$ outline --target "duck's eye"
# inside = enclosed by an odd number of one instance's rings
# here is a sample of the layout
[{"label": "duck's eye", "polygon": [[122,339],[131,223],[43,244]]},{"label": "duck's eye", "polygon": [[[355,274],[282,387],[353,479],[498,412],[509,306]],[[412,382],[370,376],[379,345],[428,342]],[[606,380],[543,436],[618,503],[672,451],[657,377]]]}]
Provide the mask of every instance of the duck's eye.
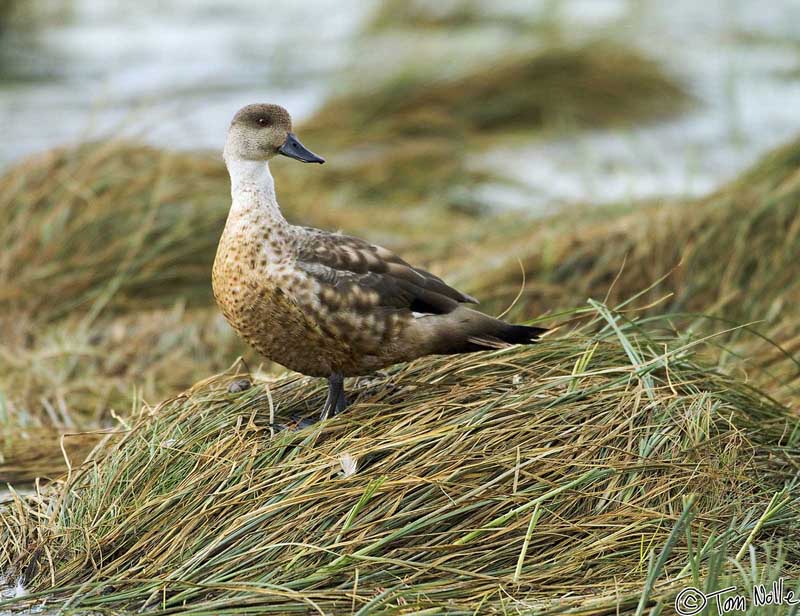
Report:
[{"label": "duck's eye", "polygon": [[268,126],[269,124],[268,118],[260,117],[258,119],[258,124],[261,126]]}]

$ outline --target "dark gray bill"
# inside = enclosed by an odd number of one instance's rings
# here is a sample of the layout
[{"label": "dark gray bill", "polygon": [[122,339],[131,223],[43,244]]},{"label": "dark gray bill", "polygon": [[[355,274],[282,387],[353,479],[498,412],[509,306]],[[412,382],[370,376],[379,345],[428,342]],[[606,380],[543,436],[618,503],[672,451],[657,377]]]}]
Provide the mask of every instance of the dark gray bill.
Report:
[{"label": "dark gray bill", "polygon": [[289,132],[284,144],[278,150],[279,153],[285,156],[308,163],[324,163],[325,159],[315,154],[306,148],[297,138],[294,133]]}]

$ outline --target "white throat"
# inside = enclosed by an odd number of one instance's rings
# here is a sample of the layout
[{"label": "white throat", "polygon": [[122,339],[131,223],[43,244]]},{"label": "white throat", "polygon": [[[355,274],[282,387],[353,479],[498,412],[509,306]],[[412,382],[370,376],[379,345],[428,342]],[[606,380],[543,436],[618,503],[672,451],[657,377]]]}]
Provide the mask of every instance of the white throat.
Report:
[{"label": "white throat", "polygon": [[257,193],[271,201],[276,203],[274,181],[266,161],[259,161],[245,160],[226,156],[225,160],[231,181],[231,192],[234,200],[238,194],[243,192],[252,193]]},{"label": "white throat", "polygon": [[231,190],[232,202],[229,219],[249,227],[251,233],[263,232],[263,227],[272,229],[279,228],[285,228],[289,225],[282,214],[276,197],[274,181],[266,161],[255,161],[226,156],[225,160],[231,180]]}]

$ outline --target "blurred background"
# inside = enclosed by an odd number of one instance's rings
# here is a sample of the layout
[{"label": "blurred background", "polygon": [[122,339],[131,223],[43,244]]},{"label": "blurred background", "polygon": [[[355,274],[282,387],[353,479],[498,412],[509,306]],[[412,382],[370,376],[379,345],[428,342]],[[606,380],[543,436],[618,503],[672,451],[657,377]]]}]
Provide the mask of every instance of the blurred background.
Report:
[{"label": "blurred background", "polygon": [[291,110],[302,141],[328,159],[326,166],[310,168],[285,159],[273,163],[281,204],[291,221],[345,232],[388,246],[481,299],[483,310],[521,321],[586,303],[587,297],[631,303],[644,314],[671,312],[682,332],[700,336],[722,325],[692,316],[702,312],[729,323],[745,321],[789,350],[785,353],[742,331],[730,332],[710,360],[731,373],[756,365],[766,371],[762,381],[776,397],[797,395],[785,385],[798,377],[791,355],[800,349],[800,297],[798,208],[800,144],[800,2],[774,0],[767,5],[746,0],[564,0],[491,1],[194,0],[0,0],[0,209],[0,480],[19,483],[59,473],[65,467],[59,438],[69,432],[65,447],[76,460],[99,440],[96,430],[116,427],[132,409],[155,404],[244,357],[252,369],[266,376],[280,372],[247,349],[221,318],[210,294],[210,268],[230,202],[228,178],[220,154],[229,120],[238,108],[252,102],[277,102]]},{"label": "blurred background", "polygon": [[[434,3],[412,1],[351,1],[166,0],[131,3],[120,0],[4,0],[0,5],[0,104],[3,138],[0,161],[4,164],[52,146],[110,135],[140,137],[151,143],[186,149],[201,148],[221,149],[228,120],[239,106],[255,101],[276,101],[289,108],[300,122],[314,116],[332,97],[383,92],[402,81],[481,80],[499,105],[501,96],[525,107],[525,89],[549,85],[493,74],[505,65],[559,47],[591,46],[584,53],[604,54],[599,42],[626,50],[603,70],[621,74],[587,92],[601,98],[607,87],[625,88],[614,97],[635,97],[639,88],[648,99],[639,107],[611,109],[590,118],[573,109],[542,109],[543,118],[514,117],[514,108],[491,129],[514,132],[470,152],[469,167],[492,172],[500,182],[480,200],[492,206],[547,210],[562,202],[599,201],[704,193],[727,179],[800,127],[800,5],[792,0],[776,0],[768,6],[746,0],[675,1],[619,0],[446,0]],[[665,84],[637,83],[634,63],[652,59]],[[467,83],[450,105],[480,107],[474,83]],[[379,101],[370,101],[360,113],[380,114]],[[586,69],[566,63],[564,71]],[[421,131],[427,118],[415,117]]]}]

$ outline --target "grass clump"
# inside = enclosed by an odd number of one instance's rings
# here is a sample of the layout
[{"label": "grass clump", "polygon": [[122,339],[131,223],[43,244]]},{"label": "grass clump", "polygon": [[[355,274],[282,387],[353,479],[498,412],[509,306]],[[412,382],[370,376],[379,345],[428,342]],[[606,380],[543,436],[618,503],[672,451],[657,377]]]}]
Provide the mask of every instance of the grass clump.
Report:
[{"label": "grass clump", "polygon": [[719,558],[727,549],[739,559],[752,548],[760,563],[765,550],[778,549],[786,577],[796,571],[798,502],[788,487],[797,473],[798,438],[787,409],[740,382],[696,364],[689,346],[645,332],[596,304],[605,326],[522,347],[458,357],[422,360],[378,378],[359,380],[359,399],[345,414],[310,429],[270,435],[273,424],[292,414],[316,415],[325,395],[319,382],[283,377],[235,395],[227,392],[228,377],[214,377],[154,409],[143,408],[127,430],[49,491],[18,500],[1,512],[0,568],[21,581],[31,594],[14,605],[31,604],[43,598],[74,609],[133,610],[145,608],[154,613],[222,614],[245,610],[261,613],[391,613],[434,608],[454,613],[507,613],[508,609],[544,612],[665,604],[678,584],[713,570],[714,575],[741,575]]},{"label": "grass clump", "polygon": [[[800,199],[800,141],[794,141],[768,154],[750,170],[708,197],[680,202],[654,202],[615,212],[602,208],[572,216],[568,211],[547,224],[539,224],[517,233],[511,252],[521,257],[528,279],[549,284],[566,306],[577,295],[604,296],[607,292],[612,303],[627,299],[667,275],[664,281],[641,299],[649,303],[668,292],[672,295],[659,311],[705,311],[743,322],[787,316],[784,307],[794,306],[800,298],[800,262],[795,258],[800,252],[800,220],[796,215]],[[519,264],[510,262],[490,276],[482,276],[479,288],[505,302],[518,292]],[[546,298],[537,297],[533,288],[530,298],[523,296],[524,311]],[[800,326],[800,319],[792,319],[793,326]],[[538,243],[529,241],[535,232]]]},{"label": "grass clump", "polygon": [[345,143],[356,143],[361,140],[386,140],[402,137],[424,138],[434,135],[449,137],[499,131],[534,130],[562,127],[597,127],[613,125],[629,125],[637,121],[659,118],[680,110],[689,101],[685,92],[654,63],[631,50],[605,43],[595,43],[580,47],[558,47],[536,52],[530,56],[505,60],[451,80],[433,80],[409,75],[395,78],[373,90],[332,99],[304,126],[311,131],[320,131]]},{"label": "grass clump", "polygon": [[368,31],[375,32],[389,29],[402,28],[418,29],[423,28],[454,28],[485,25],[488,19],[479,3],[474,0],[460,0],[440,2],[434,5],[415,1],[393,0],[386,0],[380,4],[368,23]]},{"label": "grass clump", "polygon": [[[218,157],[167,152],[119,142],[56,151],[11,170],[0,181],[9,224],[0,228],[5,246],[0,265],[0,428],[17,443],[0,448],[9,477],[35,477],[43,468],[30,466],[14,452],[57,448],[57,439],[22,438],[26,427],[56,427],[66,432],[115,426],[111,411],[124,416],[141,399],[154,403],[229,365],[237,355],[246,354],[252,366],[259,363],[222,321],[211,302],[209,271],[229,200],[227,175]],[[731,371],[744,366],[766,366],[781,398],[800,372],[790,358],[800,351],[798,261],[800,249],[796,210],[800,195],[800,144],[795,142],[775,151],[736,181],[706,199],[667,204],[639,204],[635,210],[568,212],[536,224],[520,224],[519,215],[466,212],[450,208],[384,203],[378,215],[353,192],[344,171],[322,167],[319,183],[303,189],[303,176],[286,160],[272,166],[282,188],[279,196],[291,221],[357,234],[394,249],[482,300],[482,310],[496,314],[506,309],[521,289],[520,256],[527,280],[509,318],[518,321],[595,296],[618,305],[669,273],[665,280],[632,303],[654,314],[668,312],[698,333],[728,326],[695,314],[706,313],[738,324],[757,321],[752,327],[783,345],[782,351],[737,329],[726,337],[727,346],[747,359],[722,354]],[[59,450],[48,458],[57,463],[45,475],[56,475],[63,466]],[[146,241],[133,240],[138,228]]]},{"label": "grass clump", "polygon": [[65,459],[79,461],[85,459],[103,438],[105,434],[99,430],[91,432],[71,432],[63,428],[49,425],[45,427],[33,426],[20,427],[16,425],[12,431],[5,425],[0,436],[0,483],[23,484],[34,482],[38,479],[46,480],[59,477],[66,471]]},{"label": "grass clump", "polygon": [[[172,152],[132,143],[114,142],[59,149],[20,163],[0,177],[0,202],[6,222],[0,229],[4,249],[0,255],[0,429],[9,442],[0,441],[0,478],[31,479],[40,474],[52,476],[64,469],[58,438],[44,438],[34,429],[77,431],[114,426],[113,413],[124,416],[142,400],[155,403],[228,366],[240,354],[256,367],[261,360],[245,347],[220,316],[211,296],[210,271],[231,198],[228,176],[219,155]],[[331,229],[342,228],[418,257],[422,264],[446,248],[426,240],[430,232],[441,237],[473,223],[474,214],[402,204],[382,209],[379,228],[348,189],[352,182],[330,191],[325,177],[309,183],[307,166],[304,174],[291,171],[292,161],[282,160],[273,165],[287,217],[294,222]],[[30,463],[36,451],[53,464],[48,467]]]},{"label": "grass clump", "polygon": [[172,306],[178,298],[191,303],[209,303],[208,275],[229,204],[226,171],[220,163],[202,155],[177,154],[125,143],[110,142],[103,144],[88,144],[75,149],[55,149],[15,167],[0,178],[0,207],[7,218],[0,231],[4,248],[0,261],[0,305],[4,311],[17,310],[39,321],[75,313],[79,309],[98,313],[109,304],[129,308]]},{"label": "grass clump", "polygon": [[[0,204],[7,221],[0,229],[0,239],[5,247],[0,257],[0,308],[5,316],[14,313],[39,323],[79,314],[91,320],[100,314],[173,307],[178,300],[189,308],[211,305],[210,270],[230,204],[230,186],[227,172],[219,155],[168,151],[129,142],[106,142],[53,150],[17,165],[0,177]],[[273,165],[285,214],[294,222],[366,233],[374,224],[357,196],[366,194],[341,165],[310,175],[308,168],[291,169],[296,163],[283,159]],[[423,209],[400,202],[382,206],[380,232],[389,245],[424,243],[420,230],[442,230],[470,222],[474,216],[442,208]],[[411,174],[444,154],[441,146],[432,154],[423,148],[396,152],[392,160],[400,164],[380,168],[366,161],[371,186],[388,187],[404,173]]]},{"label": "grass clump", "polygon": [[[749,355],[758,354],[757,363],[783,362],[800,351],[800,254],[800,141],[794,141],[766,155],[750,170],[708,197],[680,202],[638,204],[632,208],[611,210],[603,208],[572,214],[566,211],[552,220],[523,227],[510,220],[491,228],[497,239],[486,236],[472,243],[493,258],[482,268],[479,259],[470,260],[470,293],[482,298],[489,309],[502,310],[520,294],[520,260],[527,282],[511,314],[526,315],[569,305],[587,296],[606,297],[613,305],[639,294],[635,307],[649,306],[650,313],[668,313],[700,333],[719,328],[718,318],[729,324],[753,323],[751,328],[782,344],[782,351],[758,342],[739,328],[727,340],[747,339]],[[789,361],[785,375],[795,380],[800,374],[797,365]]]},{"label": "grass clump", "polygon": [[[332,152],[323,186],[329,193],[348,182],[353,202],[373,206],[370,213],[399,205],[423,206],[447,214],[464,206],[463,194],[475,194],[474,188],[490,181],[503,181],[469,163],[471,157],[490,144],[496,147],[499,138],[532,137],[548,131],[559,132],[615,125],[631,125],[662,118],[687,108],[690,97],[653,62],[633,51],[606,43],[596,43],[578,47],[559,46],[517,57],[503,59],[454,78],[437,78],[422,70],[399,73],[382,82],[332,98],[300,128],[303,138],[321,151]],[[480,211],[486,204],[476,203],[467,208]]]},{"label": "grass clump", "polygon": [[75,319],[42,325],[17,319],[16,326],[0,343],[0,482],[27,482],[39,477],[57,478],[66,468],[60,445],[60,434],[68,433],[65,444],[73,459],[82,459],[98,439],[83,433],[119,427],[117,417],[126,417],[143,402],[153,404],[188,387],[200,379],[225,369],[237,355],[244,355],[252,366],[257,367],[260,361],[228,326],[215,308],[187,310],[179,304],[169,310],[142,310],[127,314],[101,316],[88,326]]},{"label": "grass clump", "polygon": [[515,11],[513,6],[493,5],[477,0],[444,0],[434,3],[425,2],[418,0],[383,0],[378,5],[366,24],[366,33],[374,35],[400,30],[411,31],[416,35],[425,30],[440,30],[449,34],[458,33],[459,29],[490,29],[503,28],[511,34],[524,35],[528,37],[536,36],[544,41],[559,42],[565,39],[565,25],[556,5],[545,6],[543,11],[530,10],[523,12]]}]

